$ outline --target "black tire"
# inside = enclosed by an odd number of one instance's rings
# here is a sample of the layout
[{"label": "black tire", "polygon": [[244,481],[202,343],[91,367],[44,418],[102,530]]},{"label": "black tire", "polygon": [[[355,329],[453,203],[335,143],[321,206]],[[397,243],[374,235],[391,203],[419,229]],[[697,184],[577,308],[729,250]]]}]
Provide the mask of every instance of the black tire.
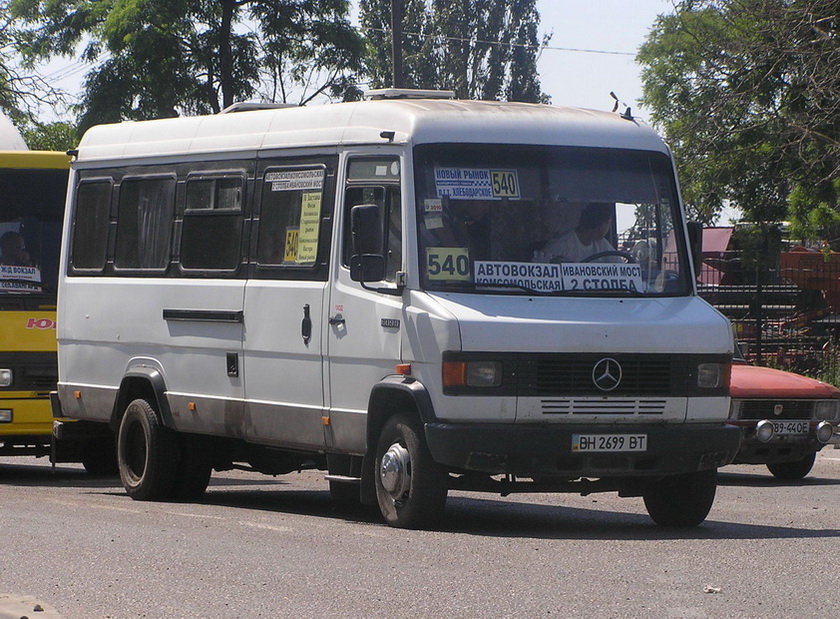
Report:
[{"label": "black tire", "polygon": [[658,525],[676,527],[694,527],[703,522],[709,513],[715,497],[717,481],[717,469],[664,477],[654,483],[643,495],[645,505],[650,516]]},{"label": "black tire", "polygon": [[116,455],[116,440],[113,438],[96,438],[88,441],[85,445],[83,454],[81,458],[82,463],[86,471],[93,476],[110,477],[119,475],[119,468]]},{"label": "black tire", "polygon": [[422,528],[435,522],[442,514],[446,503],[448,472],[435,463],[427,446],[421,425],[414,418],[404,414],[398,414],[387,420],[381,431],[377,445],[375,463],[375,486],[377,499],[382,515],[389,525],[399,528]]},{"label": "black tire", "polygon": [[122,419],[119,430],[117,444],[117,458],[121,480],[128,495],[134,500],[163,500],[170,497],[175,485],[179,455],[176,433],[163,426],[149,402],[143,399],[136,399],[129,404]]},{"label": "black tire", "polygon": [[176,479],[172,491],[171,498],[178,500],[194,500],[200,498],[205,492],[212,474],[213,452],[213,441],[212,437],[190,434],[178,434],[179,456]]},{"label": "black tire", "polygon": [[816,454],[815,452],[799,460],[794,461],[771,463],[767,463],[767,468],[773,476],[780,480],[793,481],[802,479],[810,472],[815,462]]}]

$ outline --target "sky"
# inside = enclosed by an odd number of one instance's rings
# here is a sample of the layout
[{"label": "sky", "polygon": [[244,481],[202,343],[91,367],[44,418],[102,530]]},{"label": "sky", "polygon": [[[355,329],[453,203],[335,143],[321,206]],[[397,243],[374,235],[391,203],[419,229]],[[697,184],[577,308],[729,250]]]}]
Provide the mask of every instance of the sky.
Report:
[{"label": "sky", "polygon": [[672,0],[537,0],[537,7],[541,17],[540,33],[554,33],[547,48],[543,50],[538,61],[538,69],[543,91],[550,95],[553,104],[607,110],[611,109],[614,102],[608,93],[612,91],[637,114],[646,120],[647,116],[637,103],[642,95],[640,68],[634,61],[639,47],[645,40],[658,15],[672,12]]}]

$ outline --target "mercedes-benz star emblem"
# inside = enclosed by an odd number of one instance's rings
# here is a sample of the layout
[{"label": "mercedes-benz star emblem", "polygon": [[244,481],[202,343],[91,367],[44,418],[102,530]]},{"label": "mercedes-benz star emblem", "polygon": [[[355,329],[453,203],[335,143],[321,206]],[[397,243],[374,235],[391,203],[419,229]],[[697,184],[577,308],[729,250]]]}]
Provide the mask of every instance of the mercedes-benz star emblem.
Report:
[{"label": "mercedes-benz star emblem", "polygon": [[620,365],[615,359],[609,358],[603,358],[594,365],[592,372],[592,380],[596,387],[601,390],[606,392],[614,390],[620,384],[622,377],[622,370]]}]

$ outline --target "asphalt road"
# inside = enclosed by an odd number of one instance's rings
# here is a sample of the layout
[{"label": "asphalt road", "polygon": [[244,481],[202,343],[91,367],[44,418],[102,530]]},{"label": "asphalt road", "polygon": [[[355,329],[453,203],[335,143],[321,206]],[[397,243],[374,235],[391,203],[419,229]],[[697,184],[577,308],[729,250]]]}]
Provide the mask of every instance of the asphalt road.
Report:
[{"label": "asphalt road", "polygon": [[[215,473],[205,499],[199,503],[140,503],[127,497],[116,479],[92,479],[79,467],[62,465],[53,473],[45,460],[0,458],[0,619],[20,617],[19,609],[29,609],[29,619],[309,617],[755,617],[830,617],[840,615],[840,450],[823,449],[809,478],[795,484],[776,482],[763,467],[732,466],[722,470],[716,503],[706,523],[692,530],[671,530],[658,527],[647,517],[641,499],[622,499],[613,494],[496,496],[451,492],[443,527],[435,531],[402,531],[382,525],[376,511],[334,509],[322,475],[312,471],[275,478],[240,472]],[[30,612],[38,602],[44,612]]]}]

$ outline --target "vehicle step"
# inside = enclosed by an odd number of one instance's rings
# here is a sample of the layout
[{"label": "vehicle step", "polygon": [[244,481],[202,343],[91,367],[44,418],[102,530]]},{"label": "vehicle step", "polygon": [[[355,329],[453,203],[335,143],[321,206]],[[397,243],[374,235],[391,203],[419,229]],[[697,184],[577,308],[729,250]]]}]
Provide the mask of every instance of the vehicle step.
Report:
[{"label": "vehicle step", "polygon": [[343,483],[361,484],[361,478],[357,477],[338,475],[333,475],[329,474],[325,475],[325,479],[331,481],[335,481]]}]

